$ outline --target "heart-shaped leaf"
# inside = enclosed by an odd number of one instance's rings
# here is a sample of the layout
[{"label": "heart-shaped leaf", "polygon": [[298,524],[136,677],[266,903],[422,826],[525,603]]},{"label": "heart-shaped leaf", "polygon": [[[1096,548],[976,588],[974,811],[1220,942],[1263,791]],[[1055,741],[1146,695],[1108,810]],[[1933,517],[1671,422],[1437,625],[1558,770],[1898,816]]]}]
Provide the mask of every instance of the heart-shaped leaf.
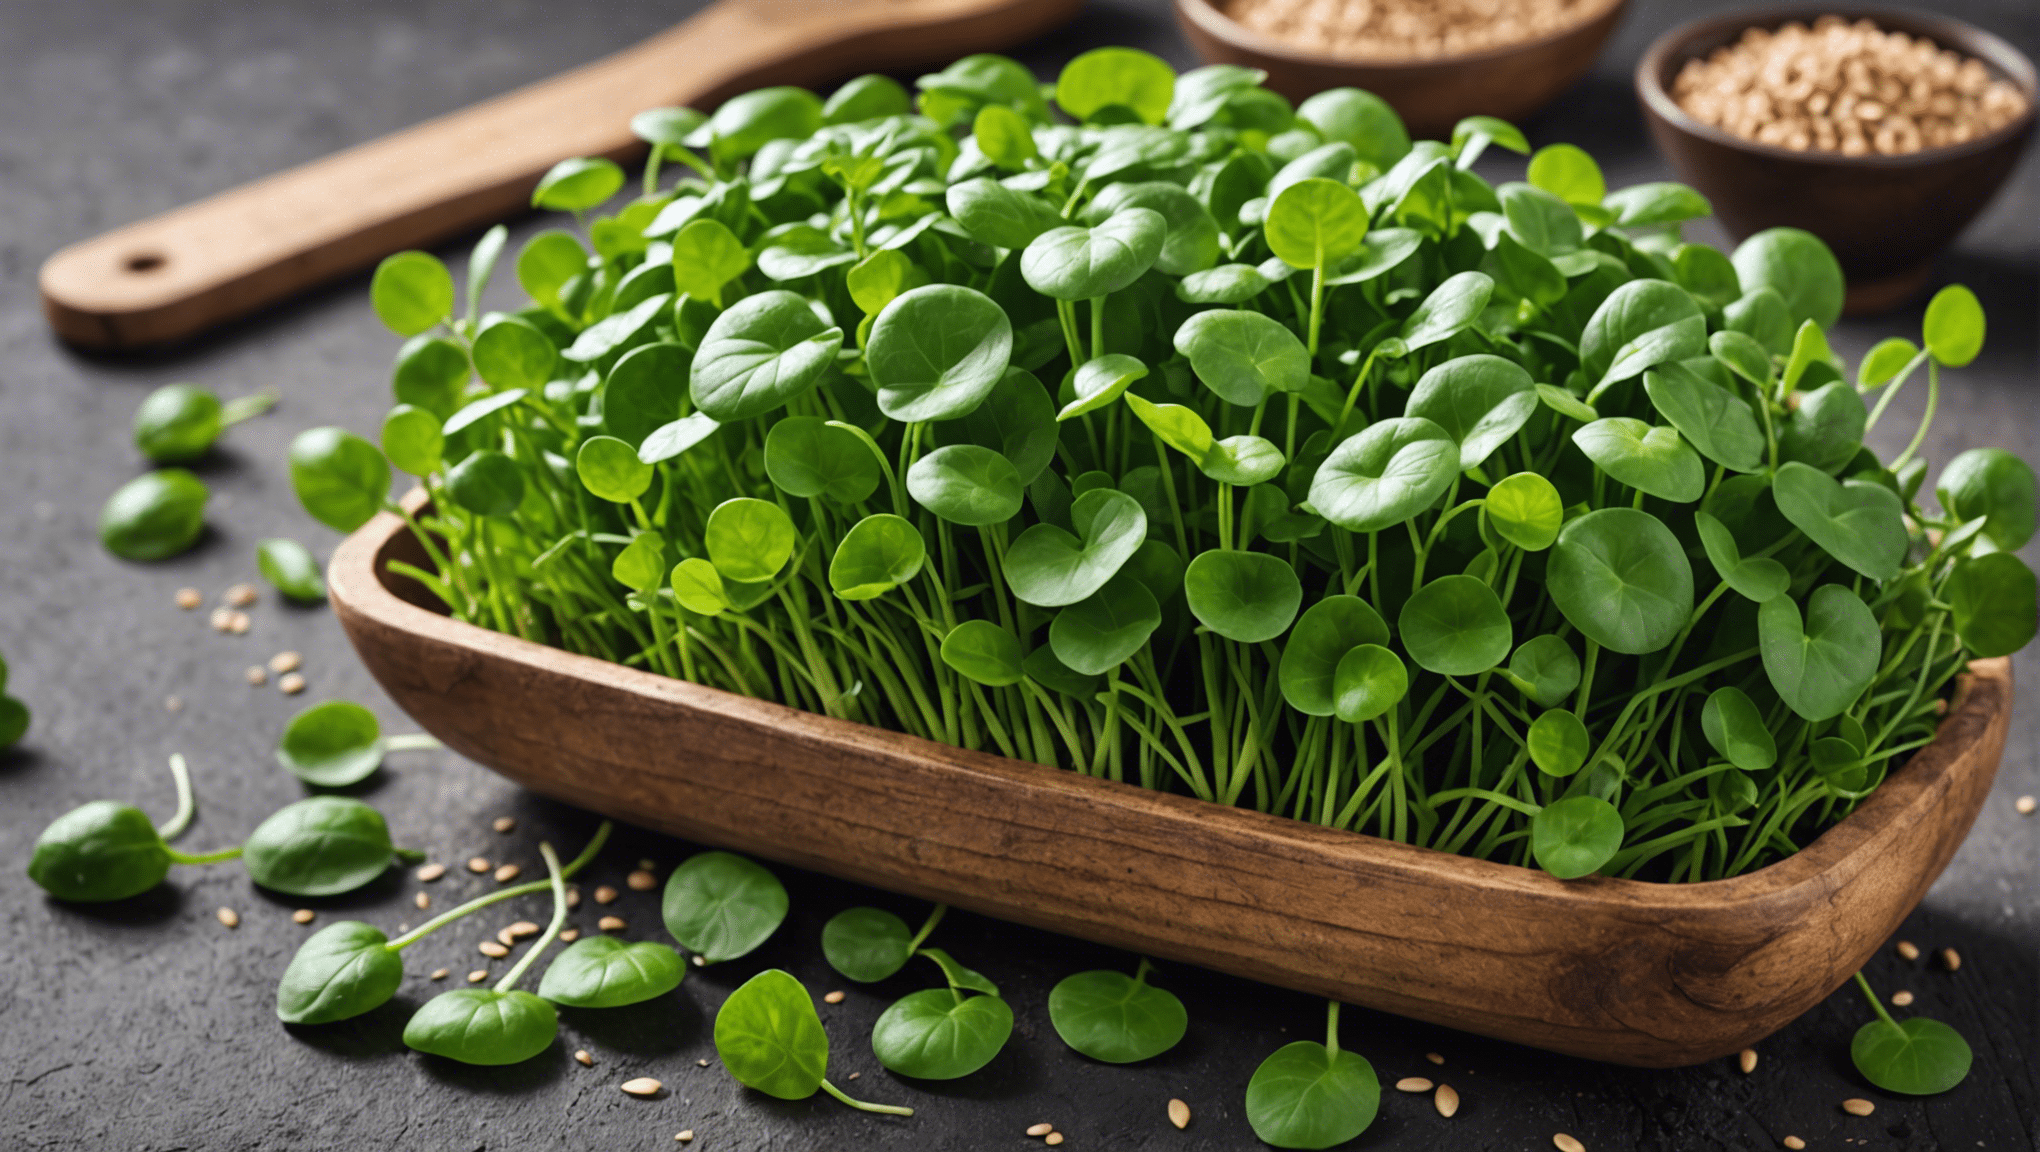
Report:
[{"label": "heart-shaped leaf", "polygon": [[1186,601],[1193,615],[1208,628],[1226,638],[1244,643],[1257,643],[1279,637],[1294,620],[1302,597],[1302,586],[1295,569],[1286,560],[1264,553],[1212,550],[1193,557],[1182,578]]},{"label": "heart-shaped leaf", "polygon": [[1350,649],[1340,659],[1333,677],[1333,713],[1342,721],[1359,724],[1385,714],[1403,699],[1408,689],[1408,669],[1390,649],[1377,644],[1361,644]]},{"label": "heart-shaped leaf", "polygon": [[1420,667],[1446,675],[1472,675],[1493,668],[1508,656],[1513,645],[1511,622],[1495,591],[1484,581],[1462,574],[1443,576],[1426,584],[1408,599],[1398,618],[1397,631],[1407,652]]},{"label": "heart-shaped leaf", "polygon": [[1619,811],[1610,802],[1593,795],[1574,795],[1545,806],[1531,819],[1531,850],[1540,867],[1562,881],[1590,875],[1608,863],[1620,849],[1625,828]]},{"label": "heart-shaped leaf", "polygon": [[1334,1052],[1324,1045],[1308,1041],[1298,1041],[1283,1046],[1261,1063],[1248,1084],[1245,1101],[1246,1116],[1256,1136],[1274,1147],[1294,1149],[1327,1149],[1355,1138],[1371,1124],[1379,1109],[1380,1087],[1373,1067],[1362,1057],[1351,1051]]},{"label": "heart-shaped leaf", "polygon": [[1873,1084],[1887,1091],[1916,1095],[1938,1094],[1952,1089],[1966,1078],[1974,1056],[1964,1037],[1946,1024],[1920,1016],[1900,1021],[1874,1020],[1861,1027],[1852,1039],[1850,1053],[1854,1065]]},{"label": "heart-shaped leaf", "polygon": [[1790,573],[1777,561],[1764,557],[1743,559],[1733,535],[1719,520],[1705,512],[1695,511],[1695,522],[1708,558],[1722,580],[1741,595],[1760,604],[1785,593],[1790,586]]},{"label": "heart-shaped leaf", "polygon": [[2035,534],[2036,514],[2036,481],[2032,468],[2010,452],[1997,448],[1975,448],[1962,452],[1949,462],[1936,482],[1936,494],[1945,512],[1963,521],[1986,520],[1982,532],[1999,550],[2014,551],[2024,546]]},{"label": "heart-shaped leaf", "polygon": [[1846,466],[1861,449],[1868,416],[1862,396],[1852,387],[1840,381],[1834,381],[1798,396],[1798,405],[1777,431],[1780,459],[1799,461],[1831,474]]},{"label": "heart-shaped leaf", "polygon": [[1441,427],[1423,418],[1406,417],[1381,420],[1340,444],[1317,470],[1309,492],[1310,505],[1331,522],[1355,532],[1374,532],[1403,521],[1437,501],[1460,470],[1457,442]]},{"label": "heart-shaped leaf", "polygon": [[1958,636],[1975,656],[1988,658],[2016,653],[2036,636],[2036,577],[2015,554],[1998,552],[1960,559],[1943,589]]},{"label": "heart-shaped leaf", "polygon": [[1579,684],[1582,672],[1578,658],[1569,645],[1558,636],[1546,634],[1531,638],[1518,647],[1505,672],[1505,677],[1530,699],[1544,708],[1553,708],[1570,696]]},{"label": "heart-shaped leaf", "polygon": [[1674,534],[1658,518],[1639,510],[1619,507],[1596,510],[1565,524],[1548,562],[1547,590],[1567,620],[1593,641],[1612,651],[1634,655],[1657,651],[1669,644],[1686,623],[1693,609],[1693,579],[1690,565]]},{"label": "heart-shaped leaf", "polygon": [[1262,313],[1243,310],[1216,309],[1195,313],[1176,330],[1174,348],[1189,359],[1193,371],[1209,389],[1230,404],[1253,408],[1274,393],[1301,393],[1308,381],[1310,366],[1306,346],[1290,329]]},{"label": "heart-shaped leaf", "polygon": [[1406,404],[1404,416],[1427,419],[1445,430],[1458,443],[1461,469],[1476,468],[1520,430],[1537,407],[1538,401],[1529,373],[1518,364],[1494,355],[1480,354],[1455,358],[1429,370],[1419,379]]},{"label": "heart-shaped leaf", "polygon": [[1347,595],[1327,596],[1303,613],[1285,645],[1279,669],[1280,684],[1286,700],[1299,711],[1312,716],[1333,716],[1336,706],[1336,672],[1344,656],[1354,648],[1365,644],[1386,645],[1390,638],[1388,629],[1378,612],[1358,597]]},{"label": "heart-shaped leaf", "polygon": [[1132,206],[1093,227],[1063,226],[1043,233],[1027,244],[1021,259],[1021,272],[1028,285],[1042,294],[1058,300],[1085,300],[1114,293],[1130,285],[1156,263],[1168,233],[1167,223],[1159,212]]},{"label": "heart-shaped leaf", "polygon": [[1665,363],[1645,373],[1645,389],[1654,407],[1701,455],[1735,472],[1753,472],[1763,466],[1766,441],[1756,415],[1745,401],[1679,363]]},{"label": "heart-shaped leaf", "polygon": [[1793,462],[1781,465],[1773,482],[1773,494],[1777,507],[1790,522],[1835,559],[1872,580],[1887,581],[1898,575],[1909,543],[1899,499],[1889,488],[1865,480],[1838,481],[1805,463]]},{"label": "heart-shaped leaf", "polygon": [[1875,677],[1881,653],[1879,630],[1875,616],[1857,595],[1842,585],[1829,584],[1816,588],[1808,599],[1805,618],[1790,596],[1780,596],[1763,604],[1758,615],[1761,656],[1771,683],[1788,706],[1805,719],[1818,722],[1839,715],[1859,698]]},{"label": "heart-shaped leaf", "polygon": [[1712,692],[1703,707],[1701,717],[1703,734],[1712,748],[1743,772],[1767,770],[1777,762],[1776,743],[1757,706],[1742,690],[1733,686],[1725,686]]},{"label": "heart-shaped leaf", "polygon": [[921,1079],[956,1079],[981,1069],[996,1056],[1012,1033],[1013,1012],[1006,1002],[994,995],[963,996],[945,987],[912,993],[887,1008],[873,1025],[872,1051],[882,1065],[896,1073]]},{"label": "heart-shaped leaf", "polygon": [[538,991],[539,997],[557,1004],[583,1008],[609,1008],[638,1003],[677,989],[685,974],[685,965],[671,946],[654,942],[627,943],[611,936],[594,936],[576,940],[548,967]]},{"label": "heart-shaped leaf", "polygon": [[1038,607],[1057,607],[1073,604],[1094,594],[1123,566],[1146,537],[1147,516],[1134,498],[1112,489],[1102,488],[1085,492],[1071,505],[1070,514],[1074,532],[1040,522],[1023,531],[1007,550],[1003,573],[1017,598]]},{"label": "heart-shaped leaf", "polygon": [[1005,523],[1020,512],[1026,490],[1016,469],[1005,457],[990,449],[972,445],[954,445],[938,448],[916,461],[907,474],[907,488],[915,500],[942,519],[957,524],[976,526]]},{"label": "heart-shaped leaf", "polygon": [[1572,439],[1582,452],[1612,479],[1665,500],[1681,503],[1697,501],[1705,491],[1706,473],[1699,456],[1671,427],[1653,427],[1640,420],[1624,417],[1606,417],[1575,430]]},{"label": "heart-shaped leaf", "polygon": [[1006,457],[1018,472],[1024,484],[1032,483],[1053,461],[1058,435],[1055,404],[1039,380],[1030,372],[1011,366],[979,405],[961,418],[934,425],[938,445],[969,443],[991,449]]},{"label": "heart-shaped leaf", "polygon": [[692,856],[670,875],[663,894],[662,915],[667,929],[680,944],[710,963],[737,958],[757,949],[781,925],[788,910],[788,896],[778,878],[758,863],[728,852],[710,851]]},{"label": "heart-shaped leaf", "polygon": [[1048,1004],[1051,1023],[1064,1042],[1079,1053],[1105,1063],[1122,1064],[1146,1060],[1174,1048],[1187,1032],[1188,1015],[1178,996],[1145,982],[1145,965],[1139,975],[1131,977],[1122,972],[1101,970],[1078,973],[1059,981],[1051,991]]},{"label": "heart-shaped leaf", "polygon": [[1369,227],[1368,213],[1357,194],[1342,181],[1311,175],[1273,192],[1263,230],[1271,251],[1295,268],[1330,268],[1358,251]]},{"label": "heart-shaped leaf", "polygon": [[813,1095],[820,1088],[828,1064],[828,1038],[806,988],[790,974],[774,967],[752,977],[727,997],[715,1016],[714,1038],[718,1059],[733,1078],[751,1088],[780,1099],[799,1100]]},{"label": "heart-shaped leaf", "polygon": [[825,495],[841,504],[856,504],[870,497],[882,479],[876,460],[856,434],[813,416],[789,416],[774,424],[766,436],[763,465],[775,485],[789,495],[804,499]]},{"label": "heart-shaped leaf", "polygon": [[1612,383],[1633,377],[1658,364],[1697,356],[1706,353],[1706,326],[1699,306],[1685,290],[1667,281],[1641,278],[1619,286],[1601,303],[1587,323],[1580,341],[1581,366],[1597,392]]},{"label": "heart-shaped leaf", "polygon": [[831,365],[842,343],[842,329],[823,325],[805,299],[789,291],[773,290],[746,297],[718,316],[705,335],[693,363],[691,393],[696,407],[723,424],[750,419],[779,407],[810,389]]},{"label": "heart-shaped leaf", "polygon": [[844,535],[829,566],[830,587],[839,598],[855,601],[873,599],[911,580],[921,569],[927,556],[925,540],[910,522],[896,515],[884,512],[863,518]]},{"label": "heart-shaped leaf", "polygon": [[1100,675],[1116,667],[1144,647],[1161,620],[1159,607],[1150,591],[1130,574],[1121,573],[1111,578],[1092,595],[1059,611],[1049,629],[1050,646],[1062,664],[1083,675]]},{"label": "heart-shaped leaf", "polygon": [[879,408],[890,418],[904,422],[948,420],[963,416],[977,407],[1000,381],[1008,366],[1013,340],[1012,327],[1003,309],[984,294],[960,285],[932,284],[903,293],[888,304],[874,321],[866,351],[866,364],[877,387]]}]

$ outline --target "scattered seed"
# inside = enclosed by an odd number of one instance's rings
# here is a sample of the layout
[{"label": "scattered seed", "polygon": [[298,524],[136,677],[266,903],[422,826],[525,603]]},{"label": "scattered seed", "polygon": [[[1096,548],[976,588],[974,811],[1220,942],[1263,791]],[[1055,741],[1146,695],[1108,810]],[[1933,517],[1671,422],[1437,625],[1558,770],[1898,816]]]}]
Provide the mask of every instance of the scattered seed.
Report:
[{"label": "scattered seed", "polygon": [[[708,1067],[710,1062],[706,1058],[702,1059],[698,1059],[697,1064],[701,1067]],[[857,1074],[853,1072],[849,1078],[854,1079]]]},{"label": "scattered seed", "polygon": [[559,939],[565,943],[571,943],[579,938],[580,932],[578,928],[563,930],[559,935]]},{"label": "scattered seed", "polygon": [[298,670],[302,664],[302,657],[297,651],[286,650],[278,653],[269,659],[268,666],[271,671],[280,674],[286,673]]},{"label": "scattered seed", "polygon": [[418,909],[423,910],[429,909],[431,905],[431,897],[427,892],[419,891],[414,896],[414,904]]},{"label": "scattered seed", "polygon": [[1914,994],[1908,990],[1900,990],[1893,993],[1890,999],[1893,1006],[1904,1007],[1910,1006],[1915,1000]]},{"label": "scattered seed", "polygon": [[1027,1128],[1025,1134],[1031,1137],[1044,1137],[1054,1130],[1054,1125],[1045,1122],[1034,1124]]},{"label": "scattered seed", "polygon": [[577,909],[581,901],[581,892],[577,886],[570,886],[567,888],[566,905],[569,909]]},{"label": "scattered seed", "polygon": [[1784,1147],[1798,1152],[1806,1147],[1806,1142],[1801,1138],[1795,1135],[1787,1135],[1782,1142]]},{"label": "scattered seed", "polygon": [[539,925],[530,921],[518,921],[507,927],[504,931],[514,939],[520,939],[538,934],[541,930]]},{"label": "scattered seed", "polygon": [[224,607],[218,607],[211,612],[208,619],[209,624],[216,632],[227,633],[231,631],[234,618],[236,614],[232,609]]},{"label": "scattered seed", "polygon": [[491,958],[499,959],[508,956],[509,948],[493,940],[485,940],[478,944],[478,951]]},{"label": "scattered seed", "polygon": [[1553,1145],[1562,1152],[1585,1152],[1584,1146],[1580,1141],[1565,1133],[1558,1133],[1553,1136]]},{"label": "scattered seed", "polygon": [[1426,1054],[1425,1058],[1434,1065],[1442,1066],[1445,1062],[1445,1058],[1440,1054],[1433,1052]]},{"label": "scattered seed", "polygon": [[184,588],[177,591],[175,595],[175,602],[177,607],[184,610],[194,610],[201,606],[204,599],[203,594],[196,588]]},{"label": "scattered seed", "polygon": [[839,1004],[846,998],[846,994],[840,990],[834,990],[827,993],[823,998],[826,1004]]},{"label": "scattered seed", "polygon": [[300,924],[307,924],[312,922],[315,917],[314,911],[310,909],[299,909],[293,912],[292,917],[294,922]]},{"label": "scattered seed", "polygon": [[627,1081],[620,1086],[621,1090],[627,1094],[640,1097],[653,1097],[663,1090],[663,1085],[659,1080],[647,1077],[642,1077]]},{"label": "scattered seed", "polygon": [[1752,1073],[1758,1064],[1758,1054],[1753,1048],[1744,1048],[1739,1055],[1739,1062],[1742,1072],[1746,1074]]},{"label": "scattered seed", "polygon": [[179,711],[183,706],[182,699],[174,694],[165,698],[164,704],[165,710],[173,713]]},{"label": "scattered seed", "polygon": [[470,859],[466,864],[470,872],[478,874],[487,873],[492,868],[490,863],[485,857],[477,856]]},{"label": "scattered seed", "polygon": [[[852,1072],[848,1075],[847,1080],[853,1081],[859,1078],[861,1074],[860,1072]],[[702,1061],[703,1065],[707,1065],[707,1061]]]},{"label": "scattered seed", "polygon": [[690,1129],[688,1130],[683,1130],[675,1135],[674,1141],[684,1143],[691,1142],[695,1137],[694,1131]]},{"label": "scattered seed", "polygon": [[1895,949],[1898,955],[1905,960],[1914,961],[1920,957],[1920,950],[1912,942],[1905,940],[1899,940],[1896,944]]},{"label": "scattered seed", "polygon": [[1431,1080],[1421,1077],[1406,1077],[1396,1082],[1395,1087],[1400,1091],[1408,1093],[1424,1093],[1429,1092],[1435,1087]]},{"label": "scattered seed", "polygon": [[1961,963],[1960,955],[1954,948],[1950,947],[1942,950],[1939,955],[1944,967],[1951,972],[1959,970]]},{"label": "scattered seed", "polygon": [[1186,1102],[1177,1098],[1172,1098],[1168,1103],[1168,1115],[1171,1122],[1179,1130],[1187,1128],[1191,1115],[1190,1109]]},{"label": "scattered seed", "polygon": [[1874,1104],[1869,1100],[1860,1098],[1851,1098],[1842,1102],[1841,1108],[1847,1113],[1855,1116],[1866,1117],[1872,1114],[1875,1108]]},{"label": "scattered seed", "polygon": [[604,932],[624,930],[627,926],[627,922],[622,918],[615,916],[604,916],[598,920],[598,928]]},{"label": "scattered seed", "polygon": [[516,879],[521,873],[521,867],[512,863],[499,866],[493,874],[495,880],[499,883],[508,883]]},{"label": "scattered seed", "polygon": [[287,695],[295,695],[301,693],[305,690],[307,683],[303,675],[298,673],[288,673],[278,678],[277,685],[280,692]]},{"label": "scattered seed", "polygon": [[416,872],[416,878],[422,882],[432,882],[438,880],[444,876],[447,870],[446,865],[439,863],[432,863],[420,867]]},{"label": "scattered seed", "polygon": [[1439,1084],[1434,1095],[1434,1105],[1440,1115],[1449,1118],[1456,1114],[1459,1107],[1460,1101],[1458,1093],[1449,1084]]},{"label": "scattered seed", "polygon": [[216,917],[221,924],[230,929],[237,928],[240,922],[238,914],[233,908],[221,907],[216,912]]},{"label": "scattered seed", "polygon": [[696,954],[691,957],[692,964],[697,967],[705,967],[706,961],[702,955]]},{"label": "scattered seed", "polygon": [[[231,614],[228,629],[232,634],[239,635],[245,634],[252,628],[252,618],[245,612],[236,611]],[[285,692],[292,691],[286,687]]]},{"label": "scattered seed", "polygon": [[240,583],[229,587],[223,595],[224,602],[235,607],[245,607],[255,604],[260,595],[257,590],[252,584]]},{"label": "scattered seed", "polygon": [[434,981],[444,980],[450,973],[450,969],[442,967],[436,969],[431,973],[429,978]]},{"label": "scattered seed", "polygon": [[619,892],[613,887],[605,885],[599,887],[595,890],[594,897],[597,903],[605,905],[613,903],[619,898]]},{"label": "scattered seed", "polygon": [[573,1058],[584,1066],[592,1066],[594,1061],[591,1055],[584,1048],[574,1051]]},{"label": "scattered seed", "polygon": [[510,928],[499,929],[495,936],[497,942],[507,947],[515,943],[516,938],[511,935]]},{"label": "scattered seed", "polygon": [[1065,1138],[1063,1134],[1058,1131],[1052,1131],[1044,1137],[1044,1143],[1050,1146],[1054,1146],[1062,1144]]},{"label": "scattered seed", "polygon": [[2033,815],[2040,806],[2040,802],[2034,795],[2022,795],[2015,802],[2015,809],[2019,815],[2026,816]]},{"label": "scattered seed", "polygon": [[493,821],[492,828],[499,833],[509,833],[515,829],[515,818],[510,816],[502,816]]},{"label": "scattered seed", "polygon": [[247,683],[251,686],[261,686],[267,683],[267,671],[260,665],[251,665],[246,670],[244,674]]},{"label": "scattered seed", "polygon": [[648,870],[637,870],[629,874],[626,881],[628,887],[635,891],[647,891],[657,887],[658,882],[656,876]]},{"label": "scattered seed", "polygon": [[474,970],[467,974],[467,979],[469,983],[480,983],[488,977],[488,972],[485,970]]}]

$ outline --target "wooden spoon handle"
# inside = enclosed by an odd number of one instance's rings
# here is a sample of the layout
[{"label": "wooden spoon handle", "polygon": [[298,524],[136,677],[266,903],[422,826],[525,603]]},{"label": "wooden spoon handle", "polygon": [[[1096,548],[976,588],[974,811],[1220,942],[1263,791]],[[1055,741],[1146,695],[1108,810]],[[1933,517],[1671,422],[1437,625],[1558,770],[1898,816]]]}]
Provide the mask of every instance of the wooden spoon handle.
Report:
[{"label": "wooden spoon handle", "polygon": [[631,115],[650,106],[707,103],[766,82],[816,84],[853,69],[903,66],[1024,39],[1068,18],[1080,1],[886,0],[876,3],[815,3],[804,0],[725,0],[641,44],[565,74],[63,249],[42,265],[40,283],[48,322],[66,342],[97,348],[130,348],[172,342],[367,265],[395,250],[425,245],[513,214],[525,206],[536,179],[561,158],[591,154],[629,161],[645,149],[627,128]]}]

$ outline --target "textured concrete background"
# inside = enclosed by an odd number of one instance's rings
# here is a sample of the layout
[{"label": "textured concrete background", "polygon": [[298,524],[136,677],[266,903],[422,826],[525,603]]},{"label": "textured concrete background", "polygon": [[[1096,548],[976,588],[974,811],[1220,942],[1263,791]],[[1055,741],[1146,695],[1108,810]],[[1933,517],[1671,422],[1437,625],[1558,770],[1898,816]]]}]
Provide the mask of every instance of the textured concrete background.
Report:
[{"label": "textured concrete background", "polygon": [[[231,843],[302,790],[269,757],[281,725],[302,703],[243,683],[241,670],[286,647],[306,653],[307,700],[341,696],[376,706],[390,732],[408,728],[355,661],[329,611],[260,603],[248,636],[221,636],[171,604],[174,590],[254,580],[254,541],[292,534],[325,555],[335,539],[295,510],[283,464],[289,438],[316,423],[376,428],[396,343],[371,316],[361,276],[169,354],[139,358],[85,357],[54,344],[38,313],[33,273],[58,246],[590,60],[675,21],[693,3],[409,0],[243,4],[134,0],[14,0],[0,10],[0,494],[0,644],[36,720],[25,746],[0,760],[0,911],[9,957],[0,968],[0,1146],[9,1149],[511,1149],[671,1147],[675,1131],[693,1128],[699,1149],[1025,1148],[1027,1124],[1052,1120],[1077,1148],[1234,1149],[1255,1146],[1240,1111],[1244,1085],[1262,1055],[1322,1028],[1319,1001],[1170,964],[1155,977],[1187,1000],[1193,1027],[1179,1049],[1137,1068],[1100,1067],[1065,1049],[1046,1023],[1046,992],[1060,976],[1132,957],[963,914],[949,917],[934,941],[1001,982],[1020,1019],[1014,1040],[988,1070],[950,1085],[905,1082],[878,1069],[866,1043],[873,1018],[890,1000],[933,981],[916,968],[827,1009],[836,1077],[856,1094],[921,1109],[912,1121],[866,1117],[824,1099],[787,1104],[741,1090],[706,1058],[715,1004],[760,966],[786,966],[819,992],[836,986],[816,947],[821,922],[845,905],[877,902],[919,922],[915,903],[784,869],[795,907],[787,926],[754,957],[690,975],[680,992],[634,1011],[565,1013],[561,1045],[512,1070],[475,1070],[410,1054],[397,1040],[406,1011],[436,991],[424,972],[475,967],[479,921],[439,935],[406,955],[411,975],[397,1003],[352,1023],[291,1032],[272,1018],[274,981],[307,930],[233,865],[175,871],[169,884],[132,902],[94,910],[49,903],[20,873],[37,830],[73,804],[110,795],[168,813],[167,753],[192,759],[203,807],[186,849]],[[1795,1132],[1817,1149],[2012,1149],[2033,1147],[2040,898],[2033,885],[2040,822],[2013,815],[2012,797],[2040,790],[2040,691],[2029,676],[1997,789],[1972,838],[1902,935],[1964,954],[1959,974],[1879,956],[1870,976],[1968,1035],[1979,1061],[1964,1086],[1927,1102],[1889,1098],[1856,1079],[1845,1046],[1867,1009],[1847,990],[1761,1046],[1764,1062],[1747,1078],[1726,1062],[1668,1073],[1602,1067],[1353,1010],[1344,1041],[1371,1059],[1385,1083],[1416,1073],[1453,1083],[1465,1103],[1452,1121],[1393,1091],[1359,1149],[1537,1149],[1565,1130],[1596,1150],[1767,1148]],[[1937,463],[1965,447],[1997,443],[2039,460],[2034,328],[2040,243],[2040,163],[2033,157],[1940,269],[1980,291],[1994,324],[1984,357],[1954,378],[1927,449]],[[215,492],[205,544],[165,565],[129,566],[98,549],[93,523],[104,496],[141,468],[127,436],[133,406],[151,386],[196,379],[230,396],[272,385],[285,397],[275,413],[234,430],[200,469]],[[363,789],[405,842],[452,861],[478,853],[536,869],[539,838],[575,850],[592,823],[448,754],[405,754]],[[1638,0],[1593,77],[1525,127],[1536,144],[1567,139],[1593,150],[1616,183],[1666,176],[1645,140],[1626,78],[1647,40],[1674,21],[1721,4]],[[1162,4],[1113,0],[1019,54],[1046,76],[1086,46],[1129,42],[1192,64]],[[313,904],[324,923],[350,915],[390,928],[415,920],[413,879],[395,873],[369,891]],[[667,870],[694,847],[626,829],[585,881],[616,884],[641,856]],[[2030,0],[1953,0],[1938,5],[2038,49]],[[1917,312],[1842,327],[1837,342],[1852,357],[1884,334],[1917,332]],[[654,894],[625,893],[630,938],[660,938]],[[614,1087],[637,1074],[665,1079],[671,1096],[639,1102]],[[432,888],[441,906],[492,884],[460,872]],[[1163,1117],[1169,1096],[1189,1101],[1196,1120],[1180,1134]],[[1873,1118],[1847,1118],[1836,1104],[1859,1094],[1879,1101]],[[1888,419],[1880,433],[1894,449],[1911,419]],[[212,917],[222,904],[241,911],[237,932]],[[592,1071],[567,1058],[579,1046],[597,1054]],[[504,814],[519,818],[514,835],[489,830]]]}]

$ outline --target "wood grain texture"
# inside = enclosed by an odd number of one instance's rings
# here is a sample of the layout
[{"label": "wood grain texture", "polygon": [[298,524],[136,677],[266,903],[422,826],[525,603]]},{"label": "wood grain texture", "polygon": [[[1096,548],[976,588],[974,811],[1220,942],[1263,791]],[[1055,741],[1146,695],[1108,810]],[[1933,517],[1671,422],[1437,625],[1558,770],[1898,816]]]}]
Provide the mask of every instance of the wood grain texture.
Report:
[{"label": "wood grain texture", "polygon": [[1449,139],[1454,125],[1463,117],[1487,114],[1517,123],[1539,110],[1587,72],[1628,5],[1626,0],[1601,0],[1601,9],[1589,20],[1539,40],[1461,56],[1407,61],[1343,59],[1247,29],[1223,13],[1215,0],[1174,0],[1178,25],[1205,61],[1264,69],[1268,74],[1266,86],[1297,102],[1327,88],[1352,85],[1386,99],[1403,119],[1413,139]]},{"label": "wood grain texture", "polygon": [[388,560],[425,561],[399,518],[385,513],[348,539],[330,561],[329,596],[357,653],[396,703],[449,746],[537,792],[640,825],[998,917],[1516,1042],[1604,1061],[1661,1068],[1702,1062],[1759,1041],[1819,1002],[1856,971],[1918,902],[1964,838],[1989,789],[2009,729],[2010,661],[1977,661],[1933,743],[1890,777],[1855,813],[1793,858],[1736,879],[1685,886],[1598,878],[1576,881],[1045,768],[757,701],[489,632],[431,611],[423,590],[386,572]]},{"label": "wood grain texture", "polygon": [[171,343],[372,263],[394,251],[423,246],[523,211],[538,177],[563,157],[604,155],[623,162],[642,155],[646,146],[629,131],[630,116],[651,106],[712,105],[735,93],[769,84],[819,85],[851,73],[934,63],[1023,41],[1071,18],[1082,0],[723,0],[657,37],[558,77],[65,248],[45,262],[39,275],[45,316],[62,339],[84,347],[123,349]]}]

